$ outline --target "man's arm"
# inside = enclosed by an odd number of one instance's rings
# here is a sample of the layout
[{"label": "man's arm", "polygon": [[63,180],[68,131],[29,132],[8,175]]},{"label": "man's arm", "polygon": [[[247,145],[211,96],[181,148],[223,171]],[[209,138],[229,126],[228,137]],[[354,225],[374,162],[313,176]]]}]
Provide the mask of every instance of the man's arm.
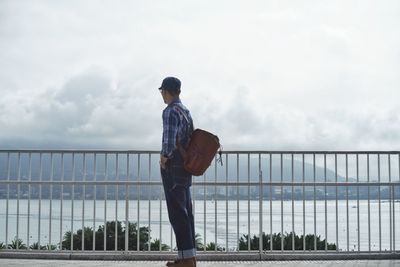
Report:
[{"label": "man's arm", "polygon": [[167,160],[167,159],[171,157],[174,150],[175,150],[176,146],[176,137],[178,132],[178,128],[179,118],[175,111],[172,109],[166,109],[163,113],[163,135],[162,142],[161,159],[160,164],[164,166]]}]

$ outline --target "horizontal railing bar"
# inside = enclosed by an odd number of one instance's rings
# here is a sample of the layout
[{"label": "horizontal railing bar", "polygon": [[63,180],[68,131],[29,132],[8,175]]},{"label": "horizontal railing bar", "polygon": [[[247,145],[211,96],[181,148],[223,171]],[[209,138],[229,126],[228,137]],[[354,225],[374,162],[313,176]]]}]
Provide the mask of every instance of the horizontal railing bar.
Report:
[{"label": "horizontal railing bar", "polygon": [[237,150],[239,151],[222,151],[223,154],[399,154],[400,152],[400,151],[288,151],[266,151],[262,150],[258,151],[257,150],[247,151],[243,151]]},{"label": "horizontal railing bar", "polygon": [[[71,149],[48,149],[44,150],[32,149],[14,149],[8,150],[4,149],[0,149],[0,153],[80,153],[113,154],[145,154],[143,153],[152,154],[158,154],[161,152],[158,150],[114,150],[92,149],[82,149],[84,150],[76,149],[77,150]],[[400,151],[355,151],[351,150],[345,151],[312,151],[308,150],[302,151],[281,150],[283,151],[275,150],[271,151],[265,150],[227,150],[221,152],[224,154],[400,154]]]},{"label": "horizontal railing bar", "polygon": [[99,154],[138,154],[151,153],[155,153],[160,154],[160,151],[152,150],[112,150],[92,149],[88,150],[86,149],[82,150],[78,149],[61,149],[63,150],[57,149],[36,150],[22,149],[6,150],[0,149],[0,153],[45,153],[43,154],[50,153],[65,153],[63,154],[73,153],[77,154],[81,153],[94,154],[94,153]]},{"label": "horizontal railing bar", "polygon": [[[230,265],[248,265],[247,262],[252,262],[270,260],[297,261],[301,260],[305,261],[326,260],[379,260],[395,260],[400,259],[400,253],[384,252],[363,253],[357,252],[318,252],[286,251],[288,252],[274,250],[270,252],[259,253],[259,251],[252,250],[250,251],[223,252],[209,251],[197,251],[197,259],[201,261],[221,261],[224,263],[216,263],[215,266],[222,266],[228,261]],[[94,260],[98,261],[111,260],[133,261],[132,265],[135,265],[134,261],[151,261],[170,260],[176,252],[140,251],[103,251],[99,252],[85,251],[59,251],[55,252],[26,250],[12,251],[8,250],[0,253],[0,258],[22,259],[50,259],[73,260]],[[246,264],[239,264],[244,260]]]},{"label": "horizontal railing bar", "polygon": [[[119,255],[149,255],[153,254],[158,255],[175,255],[176,251],[166,251],[150,250],[152,251],[144,250],[127,250],[129,251],[121,250],[117,251],[113,250],[99,250],[95,251],[91,250],[73,250],[75,251],[67,250],[37,250],[15,249],[1,249],[0,258],[12,258],[5,255],[11,256],[12,254],[16,255],[20,254],[39,255],[51,254],[55,255],[70,254],[72,253],[76,255],[94,255],[98,256],[107,254],[116,256]],[[388,251],[356,251],[316,250],[294,250],[296,251],[276,249],[270,250],[263,250],[262,255],[279,255],[283,254],[290,255],[298,254],[309,255],[358,255],[362,254],[367,255],[392,255],[400,259],[400,255],[399,251],[392,252]],[[250,249],[252,250],[228,251],[220,251],[210,250],[204,251],[200,250],[196,251],[196,254],[213,255],[227,255],[231,256],[238,255],[245,255],[251,253],[260,254],[260,250]]]},{"label": "horizontal railing bar", "polygon": [[[334,182],[262,182],[264,183],[256,182],[193,182],[194,185],[205,186],[259,186],[260,184],[270,186],[304,186],[348,186],[400,186],[400,181],[392,181],[390,182]],[[0,184],[28,184],[35,185],[33,184],[64,185],[150,185],[159,186],[163,184],[161,182],[151,181],[86,181],[33,181],[25,180],[27,181],[9,180],[0,180]]]}]

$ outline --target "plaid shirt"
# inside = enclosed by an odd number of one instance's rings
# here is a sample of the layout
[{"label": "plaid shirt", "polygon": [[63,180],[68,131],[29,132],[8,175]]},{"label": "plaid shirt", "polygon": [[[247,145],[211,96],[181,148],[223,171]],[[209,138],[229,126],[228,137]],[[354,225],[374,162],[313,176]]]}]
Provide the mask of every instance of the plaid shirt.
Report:
[{"label": "plaid shirt", "polygon": [[[162,156],[170,158],[173,152],[177,147],[176,141],[177,137],[179,142],[185,147],[188,142],[191,134],[193,130],[193,125],[191,116],[189,110],[183,105],[179,99],[175,99],[174,101],[167,106],[164,110],[162,115],[163,123],[162,147],[161,154]],[[186,119],[182,113],[185,112],[186,116],[190,123]]]}]

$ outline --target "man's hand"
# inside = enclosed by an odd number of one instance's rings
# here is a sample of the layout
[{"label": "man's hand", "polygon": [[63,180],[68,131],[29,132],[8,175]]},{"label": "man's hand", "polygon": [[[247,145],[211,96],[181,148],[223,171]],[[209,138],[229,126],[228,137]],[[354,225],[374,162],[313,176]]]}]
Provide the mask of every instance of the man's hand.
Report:
[{"label": "man's hand", "polygon": [[160,166],[162,169],[166,169],[166,163],[168,159],[168,158],[161,155],[160,156],[160,163],[159,161]]}]

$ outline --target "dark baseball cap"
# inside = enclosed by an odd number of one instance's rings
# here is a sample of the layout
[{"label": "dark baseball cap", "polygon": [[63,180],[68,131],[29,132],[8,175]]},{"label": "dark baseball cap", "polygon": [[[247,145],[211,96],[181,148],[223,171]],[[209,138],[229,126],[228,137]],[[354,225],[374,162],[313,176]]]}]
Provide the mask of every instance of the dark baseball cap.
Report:
[{"label": "dark baseball cap", "polygon": [[173,92],[180,92],[181,85],[181,81],[178,78],[174,77],[166,77],[162,82],[162,84],[160,88],[159,89],[165,90]]}]

